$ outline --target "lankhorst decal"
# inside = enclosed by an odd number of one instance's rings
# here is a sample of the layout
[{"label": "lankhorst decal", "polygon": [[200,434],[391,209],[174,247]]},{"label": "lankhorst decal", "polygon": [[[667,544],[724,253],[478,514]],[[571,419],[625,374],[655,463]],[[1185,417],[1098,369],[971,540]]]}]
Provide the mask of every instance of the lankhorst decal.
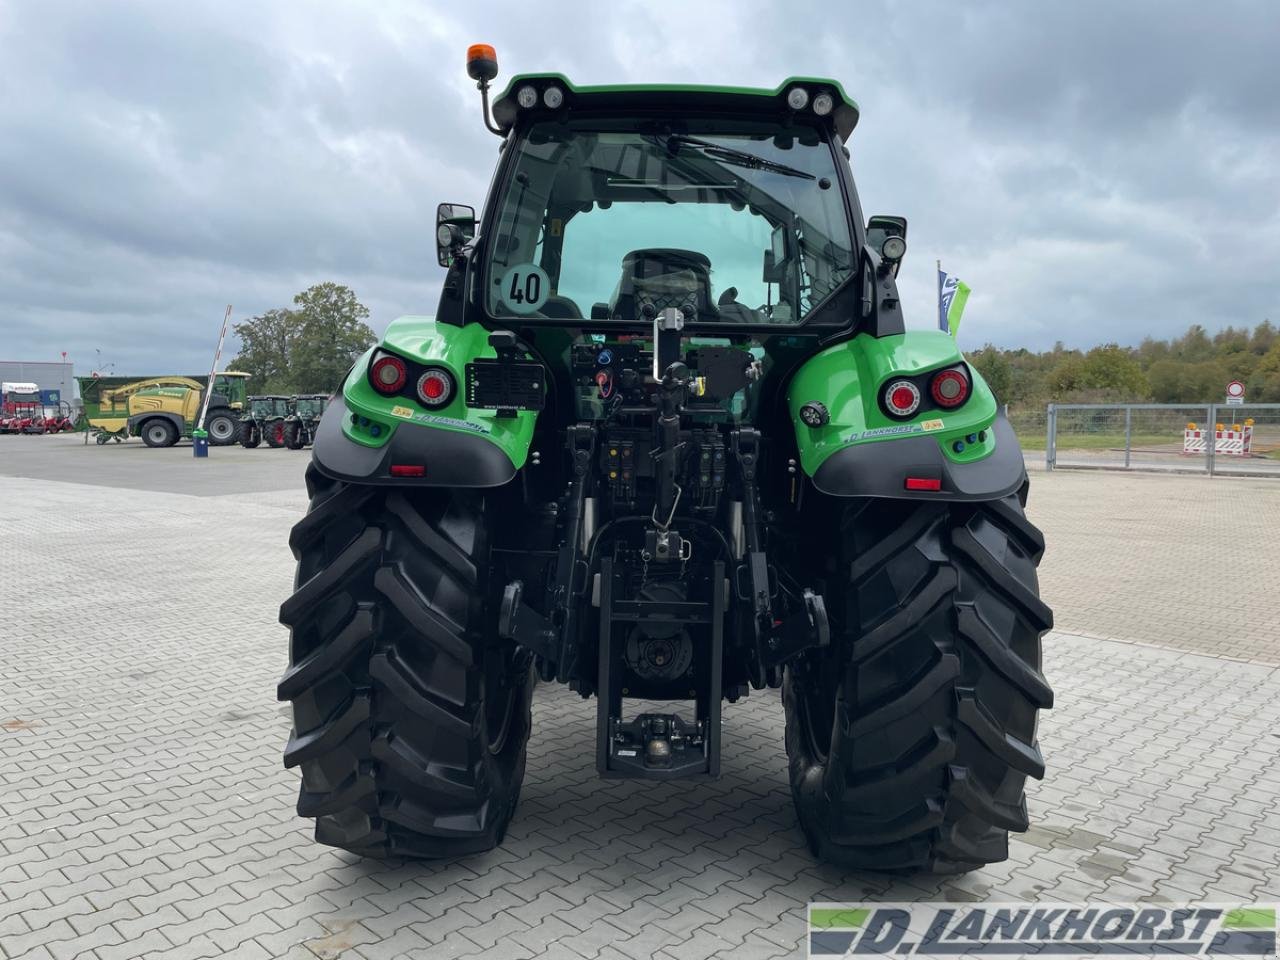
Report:
[{"label": "lankhorst decal", "polygon": [[414,422],[435,426],[439,426],[466,430],[472,432],[486,434],[491,433],[491,428],[483,424],[470,421],[430,414],[420,413],[414,416]]},{"label": "lankhorst decal", "polygon": [[896,436],[914,434],[923,432],[924,427],[920,424],[904,424],[895,426],[875,428],[858,433],[851,434],[848,442],[891,436]]},{"label": "lankhorst decal", "polygon": [[906,956],[924,957],[1001,956],[1203,956],[1276,957],[1276,904],[1022,903],[969,904],[924,902],[853,904],[809,904],[809,957]]}]

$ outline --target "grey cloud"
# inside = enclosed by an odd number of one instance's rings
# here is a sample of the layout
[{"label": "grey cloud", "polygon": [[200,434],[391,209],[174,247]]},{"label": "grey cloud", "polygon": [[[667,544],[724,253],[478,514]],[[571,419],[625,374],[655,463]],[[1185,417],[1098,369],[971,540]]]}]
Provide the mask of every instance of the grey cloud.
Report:
[{"label": "grey cloud", "polygon": [[789,74],[835,75],[861,104],[864,118],[851,144],[865,210],[908,215],[912,242],[902,277],[905,303],[916,325],[932,323],[935,257],[974,287],[962,341],[1038,346],[1168,334],[1191,322],[1251,324],[1275,313],[1274,270],[1280,257],[1280,110],[1273,64],[1280,7],[1265,0],[1204,5],[1186,2],[1027,4],[1015,0],[897,4],[876,0],[847,4],[738,2],[574,4],[498,2],[466,8],[438,3],[56,2],[7,5],[0,20],[0,352],[39,360],[65,348],[87,369],[98,346],[124,370],[198,369],[207,362],[223,305],[230,299],[239,318],[284,303],[309,283],[330,279],[350,284],[371,308],[377,329],[401,312],[432,312],[441,280],[430,250],[435,202],[482,202],[497,145],[480,124],[478,99],[461,66],[467,42],[494,42],[505,73],[559,69],[580,83],[674,81],[773,86]]}]

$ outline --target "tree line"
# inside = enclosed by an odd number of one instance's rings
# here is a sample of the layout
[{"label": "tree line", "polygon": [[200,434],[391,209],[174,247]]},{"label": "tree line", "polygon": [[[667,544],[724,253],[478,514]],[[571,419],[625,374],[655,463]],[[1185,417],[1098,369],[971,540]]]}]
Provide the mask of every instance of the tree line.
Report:
[{"label": "tree line", "polygon": [[240,341],[239,353],[228,365],[229,370],[249,373],[248,392],[255,395],[268,394],[325,393],[337,390],[343,377],[357,358],[376,342],[376,334],[365,321],[370,313],[349,287],[330,282],[315,285],[293,297],[293,307],[272,309],[233,326],[234,332]]},{"label": "tree line", "polygon": [[1037,353],[1024,348],[1005,350],[989,344],[965,356],[989,383],[999,401],[1019,410],[1051,403],[1089,403],[1128,402],[1191,403],[1223,402],[1227,382],[1237,379],[1246,385],[1246,402],[1280,402],[1280,332],[1268,319],[1251,330],[1230,326],[1211,336],[1199,325],[1192,325],[1182,336],[1169,340],[1145,339],[1136,348],[1107,343],[1085,351],[1066,349],[1060,341],[1051,350]]},{"label": "tree line", "polygon": [[[1221,403],[1227,382],[1234,379],[1246,384],[1246,400],[1256,402],[1280,402],[1280,331],[1267,319],[1251,330],[1230,326],[1211,336],[1199,325],[1192,325],[1182,336],[1164,341],[1148,337],[1135,348],[1108,343],[1086,350],[1068,349],[1059,341],[1050,351],[1034,352],[1025,348],[1001,349],[989,343],[966,357],[985,378],[1001,402],[1023,410],[1050,403],[1095,402]],[[370,313],[349,287],[326,281],[295,295],[292,307],[272,309],[233,326],[241,347],[228,369],[250,373],[248,389],[253,394],[317,393],[334,391],[353,362],[377,340],[366,321]]]}]

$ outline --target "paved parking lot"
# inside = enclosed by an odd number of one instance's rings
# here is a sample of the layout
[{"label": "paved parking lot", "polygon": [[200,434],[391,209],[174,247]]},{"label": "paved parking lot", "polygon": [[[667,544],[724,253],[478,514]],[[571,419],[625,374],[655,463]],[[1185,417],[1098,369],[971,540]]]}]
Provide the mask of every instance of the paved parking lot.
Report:
[{"label": "paved parking lot", "polygon": [[[539,688],[525,789],[505,845],[493,853],[446,863],[367,862],[311,843],[309,825],[292,814],[297,777],[279,764],[289,720],[273,691],[285,661],[285,634],[274,618],[292,577],[286,531],[302,510],[301,453],[215,449],[208,465],[192,462],[190,451],[76,447],[70,438],[0,438],[0,895],[0,957],[322,957],[764,958],[802,955],[807,900],[1079,898],[1246,901],[1280,897],[1280,613],[1279,482],[1055,473],[1035,475],[1032,511],[1050,543],[1043,592],[1057,610],[1059,631],[1046,644],[1046,669],[1059,698],[1039,732],[1050,775],[1029,794],[1033,829],[1013,842],[1009,862],[958,878],[894,878],[843,872],[813,863],[795,825],[787,788],[779,698],[767,690],[725,709],[725,776],[700,787],[597,781],[593,770],[594,706],[557,687]],[[100,485],[48,481],[53,472]]]}]

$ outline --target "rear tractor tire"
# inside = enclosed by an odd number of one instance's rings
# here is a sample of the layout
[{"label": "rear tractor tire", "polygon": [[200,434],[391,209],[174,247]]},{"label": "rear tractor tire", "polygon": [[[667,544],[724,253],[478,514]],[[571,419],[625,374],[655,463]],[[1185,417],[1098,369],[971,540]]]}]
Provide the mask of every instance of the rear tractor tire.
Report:
[{"label": "rear tractor tire", "polygon": [[1036,739],[1037,711],[1052,706],[1053,693],[1041,672],[1041,635],[1052,626],[1052,611],[1039,599],[1036,571],[1043,549],[1043,537],[1025,518],[1025,484],[1020,492],[991,502],[953,504],[886,500],[855,501],[844,507],[836,552],[844,596],[827,591],[833,619],[832,645],[819,655],[805,655],[787,670],[783,689],[791,786],[800,823],[817,858],[857,869],[961,872],[1007,859],[1008,833],[1029,827],[1023,784],[1028,775],[1041,779],[1045,767]]},{"label": "rear tractor tire", "polygon": [[281,607],[281,621],[291,627],[290,665],[279,685],[278,697],[292,701],[294,731],[285,751],[285,766],[302,768],[298,813],[316,819],[316,840],[368,856],[452,857],[497,847],[516,807],[525,768],[534,672],[527,656],[496,637],[497,598],[489,581],[488,525],[491,509],[483,495],[470,491],[396,489],[344,484],[324,477],[313,466],[308,469],[309,514],[293,528],[290,544],[298,562],[295,593]]},{"label": "rear tractor tire", "polygon": [[268,446],[272,448],[282,448],[285,444],[285,423],[281,420],[276,420],[265,423],[262,429],[264,438]]},{"label": "rear tractor tire", "polygon": [[239,425],[238,421],[228,410],[215,410],[208,414],[205,427],[210,445],[215,446],[227,446],[235,444],[237,440]]},{"label": "rear tractor tire", "polygon": [[284,426],[283,441],[285,446],[292,450],[301,450],[305,445],[305,432],[301,423],[297,421],[287,421]]}]

